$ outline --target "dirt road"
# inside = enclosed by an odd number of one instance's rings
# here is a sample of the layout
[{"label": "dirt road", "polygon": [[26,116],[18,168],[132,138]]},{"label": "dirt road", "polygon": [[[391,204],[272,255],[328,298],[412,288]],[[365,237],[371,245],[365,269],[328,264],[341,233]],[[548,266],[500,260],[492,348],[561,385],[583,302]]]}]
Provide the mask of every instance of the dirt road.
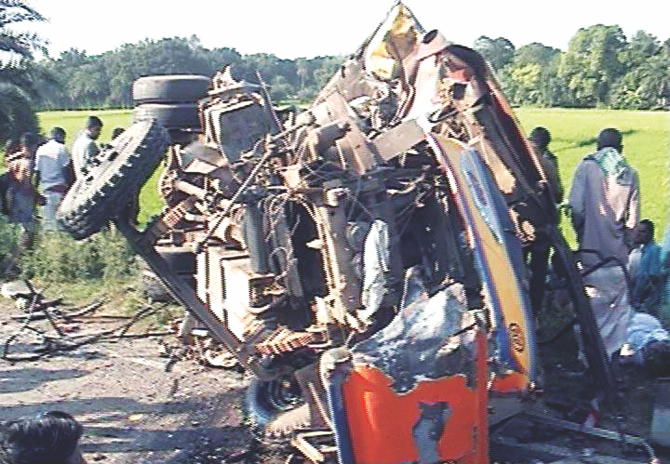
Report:
[{"label": "dirt road", "polygon": [[[247,380],[243,374],[235,371],[206,368],[192,361],[179,361],[166,372],[167,359],[159,356],[159,339],[122,339],[117,342],[100,342],[36,361],[12,363],[0,361],[0,420],[11,420],[54,409],[68,411],[84,424],[85,432],[82,442],[84,454],[88,461],[109,464],[134,463],[156,464],[244,462],[284,463],[285,458],[258,445],[244,422],[241,401]],[[0,308],[0,339],[2,343],[20,326],[8,317],[16,311],[6,305]],[[19,352],[31,350],[29,337],[22,337],[12,348]],[[87,324],[81,331],[94,329]]]}]

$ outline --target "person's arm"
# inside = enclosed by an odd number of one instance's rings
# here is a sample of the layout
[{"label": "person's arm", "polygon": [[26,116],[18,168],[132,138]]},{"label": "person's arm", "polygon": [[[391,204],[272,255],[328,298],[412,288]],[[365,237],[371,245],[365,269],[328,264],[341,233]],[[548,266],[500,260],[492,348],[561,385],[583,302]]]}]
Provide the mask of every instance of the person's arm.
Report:
[{"label": "person's arm", "polygon": [[587,166],[586,162],[582,162],[577,168],[572,183],[568,201],[571,209],[571,217],[573,226],[579,239],[584,225],[585,215],[585,207],[584,202],[587,176],[586,171]]},{"label": "person's arm", "polygon": [[80,174],[82,171],[82,166],[81,151],[78,145],[79,140],[77,139],[74,143],[72,149],[71,163],[75,176]]},{"label": "person's arm", "polygon": [[661,248],[655,244],[649,251],[649,273],[650,277],[655,284],[660,277],[662,273],[661,252]]},{"label": "person's arm", "polygon": [[633,186],[630,194],[628,198],[628,204],[626,209],[626,213],[624,226],[624,240],[630,251],[634,247],[635,230],[640,220],[640,199],[639,178],[637,172],[633,171]]},{"label": "person's arm", "polygon": [[75,180],[75,172],[72,159],[64,146],[59,153],[59,160],[61,167],[63,176],[65,180],[65,183],[68,189],[71,187]]},{"label": "person's arm", "polygon": [[34,167],[32,175],[32,184],[33,188],[37,191],[39,187],[41,181],[40,166],[40,162],[41,158],[39,154],[37,154],[35,158]]},{"label": "person's arm", "polygon": [[565,195],[565,192],[560,173],[558,159],[555,157],[553,162],[555,167],[555,179],[557,194],[556,203],[562,203]]},{"label": "person's arm", "polygon": [[74,183],[76,179],[76,176],[74,166],[72,162],[69,162],[66,167],[65,165],[64,171],[64,175],[66,183],[68,190]]},{"label": "person's arm", "polygon": [[89,162],[99,154],[100,150],[98,146],[95,141],[91,140],[87,148],[87,162]]}]

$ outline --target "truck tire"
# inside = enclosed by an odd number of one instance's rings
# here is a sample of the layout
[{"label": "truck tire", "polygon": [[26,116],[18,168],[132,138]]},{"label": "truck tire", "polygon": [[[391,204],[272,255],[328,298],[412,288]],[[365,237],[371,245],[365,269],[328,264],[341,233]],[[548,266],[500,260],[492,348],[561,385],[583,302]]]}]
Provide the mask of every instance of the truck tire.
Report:
[{"label": "truck tire", "polygon": [[135,104],[150,103],[191,103],[207,96],[210,80],[207,76],[199,75],[160,75],[142,77],[134,81],[132,89],[132,94]]},{"label": "truck tire", "polygon": [[[262,433],[269,432],[268,428],[278,419],[286,413],[301,408],[306,402],[301,398],[297,384],[293,377],[285,377],[278,379],[266,381],[258,379],[254,379],[249,386],[246,392],[244,403],[247,416],[253,428]],[[307,412],[309,415],[309,408]]]},{"label": "truck tire", "polygon": [[99,231],[112,219],[118,216],[128,204],[132,202],[141,187],[153,173],[165,150],[168,140],[168,136],[164,128],[155,120],[146,120],[134,124],[112,142],[110,147],[103,149],[91,163],[87,172],[78,178],[61,203],[57,215],[58,221],[62,228],[76,239],[83,239]]},{"label": "truck tire", "polygon": [[167,129],[200,129],[201,125],[199,116],[198,105],[194,103],[162,104],[163,103],[146,103],[135,107],[134,112],[134,122],[150,119],[155,119]]}]

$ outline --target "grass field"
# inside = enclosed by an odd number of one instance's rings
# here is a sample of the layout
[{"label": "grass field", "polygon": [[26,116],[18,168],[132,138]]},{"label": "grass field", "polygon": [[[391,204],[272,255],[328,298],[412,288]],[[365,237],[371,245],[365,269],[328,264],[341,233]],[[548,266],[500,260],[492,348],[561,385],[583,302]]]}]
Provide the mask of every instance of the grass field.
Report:
[{"label": "grass field", "polygon": [[[616,127],[624,133],[625,154],[632,165],[640,173],[642,200],[642,216],[650,218],[657,224],[657,240],[661,239],[670,211],[669,179],[670,171],[670,113],[666,112],[523,108],[518,108],[516,112],[525,131],[529,132],[535,125],[543,125],[552,132],[551,150],[558,156],[564,185],[568,191],[576,166],[585,155],[595,150],[595,137],[600,130],[606,127]],[[61,112],[45,112],[39,114],[41,125],[45,132],[55,125],[61,125],[68,133],[68,146],[72,143],[76,134],[80,131],[85,119],[92,112],[86,111],[65,111]],[[159,169],[142,191],[140,220],[144,222],[161,209],[161,202],[156,189]],[[101,141],[108,141],[113,127],[127,127],[132,121],[131,110],[96,111],[104,124]]]}]

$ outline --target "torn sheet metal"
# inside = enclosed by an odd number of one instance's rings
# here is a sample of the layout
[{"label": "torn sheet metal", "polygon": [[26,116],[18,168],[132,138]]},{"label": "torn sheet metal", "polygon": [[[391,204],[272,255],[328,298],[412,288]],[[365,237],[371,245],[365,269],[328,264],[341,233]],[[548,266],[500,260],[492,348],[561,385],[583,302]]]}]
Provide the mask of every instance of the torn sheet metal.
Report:
[{"label": "torn sheet metal", "polygon": [[[488,375],[485,337],[478,324],[470,325],[475,317],[465,308],[461,290],[455,285],[445,288],[432,297],[427,296],[416,273],[406,281],[406,305],[387,327],[345,353],[340,349],[325,353],[322,363],[323,378],[329,392],[329,403],[338,443],[340,462],[389,464],[413,462],[426,463],[442,462],[479,463],[488,462],[487,419],[487,385]],[[326,358],[339,361],[325,362]]]},{"label": "torn sheet metal", "polygon": [[[402,394],[414,389],[422,379],[435,379],[449,375],[462,375],[466,378],[468,387],[474,388],[476,379],[474,365],[475,350],[474,345],[474,330],[466,330],[476,325],[473,313],[468,312],[461,285],[455,284],[440,291],[431,297],[422,292],[406,305],[389,325],[368,339],[357,344],[352,350],[354,363],[374,366],[390,378],[392,382],[391,386],[395,392]],[[418,283],[414,282],[407,285],[416,292]],[[416,274],[410,273],[410,280],[416,280]]]},{"label": "torn sheet metal", "polygon": [[524,269],[519,242],[515,235],[500,193],[494,186],[490,173],[475,150],[466,150],[464,145],[440,136],[432,136],[430,140],[452,182],[456,184],[455,189],[459,197],[458,203],[472,236],[477,270],[484,285],[491,309],[494,325],[492,329],[499,374],[506,374],[508,370],[521,375],[513,375],[514,381],[500,388],[505,391],[524,391],[537,380],[535,337],[528,299],[519,274]]}]

